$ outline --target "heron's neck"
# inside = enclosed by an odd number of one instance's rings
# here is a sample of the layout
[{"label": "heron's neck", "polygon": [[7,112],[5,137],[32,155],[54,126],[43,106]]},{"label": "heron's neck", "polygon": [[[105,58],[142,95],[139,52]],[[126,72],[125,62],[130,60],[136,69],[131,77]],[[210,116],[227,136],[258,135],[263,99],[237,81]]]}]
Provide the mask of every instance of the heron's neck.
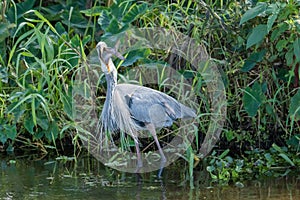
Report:
[{"label": "heron's neck", "polygon": [[[110,93],[112,94],[116,85],[117,85],[117,74],[116,76],[113,72],[109,74],[104,75],[106,76],[107,88],[107,93]],[[107,94],[108,97],[109,94]]]},{"label": "heron's neck", "polygon": [[107,89],[106,102],[104,103],[108,103],[111,102],[112,96],[115,88],[117,84],[117,71],[115,67],[111,65],[111,72],[109,74],[105,74],[106,78],[107,85]]},{"label": "heron's neck", "polygon": [[109,123],[110,123],[111,113],[110,111],[112,106],[111,104],[112,104],[113,95],[117,82],[117,78],[114,77],[116,77],[113,73],[105,74],[107,85],[106,98],[104,104],[101,116],[101,120],[103,125],[104,130],[106,131],[110,130]]}]

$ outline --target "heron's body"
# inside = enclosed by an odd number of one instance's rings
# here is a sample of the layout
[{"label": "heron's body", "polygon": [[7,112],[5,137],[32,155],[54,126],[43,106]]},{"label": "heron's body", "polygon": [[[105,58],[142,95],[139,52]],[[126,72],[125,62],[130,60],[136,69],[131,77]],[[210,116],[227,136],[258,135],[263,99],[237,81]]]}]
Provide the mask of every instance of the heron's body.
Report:
[{"label": "heron's body", "polygon": [[[196,116],[193,110],[180,103],[173,98],[159,91],[146,87],[130,84],[117,84],[113,89],[111,94],[107,94],[108,97],[105,102],[101,117],[102,123],[108,125],[104,128],[109,131],[117,131],[119,130],[128,131],[132,134],[140,130],[147,130],[146,124],[153,124],[155,128],[170,127],[174,121],[180,118],[191,118]],[[120,104],[120,99],[123,104]]]},{"label": "heron's body", "polygon": [[106,76],[107,84],[107,91],[106,98],[101,115],[101,124],[105,132],[110,132],[123,131],[130,135],[134,140],[136,146],[138,167],[137,173],[142,166],[142,162],[139,147],[138,136],[138,132],[142,130],[149,130],[155,141],[161,156],[161,164],[162,162],[161,170],[166,160],[162,149],[157,138],[156,130],[154,129],[171,126],[176,119],[181,118],[192,118],[196,117],[195,112],[190,108],[180,103],[173,98],[159,91],[146,87],[130,84],[117,84],[117,71],[111,59],[114,54],[121,59],[125,59],[115,49],[108,47],[104,42],[100,42],[97,44],[97,48],[102,70]]}]

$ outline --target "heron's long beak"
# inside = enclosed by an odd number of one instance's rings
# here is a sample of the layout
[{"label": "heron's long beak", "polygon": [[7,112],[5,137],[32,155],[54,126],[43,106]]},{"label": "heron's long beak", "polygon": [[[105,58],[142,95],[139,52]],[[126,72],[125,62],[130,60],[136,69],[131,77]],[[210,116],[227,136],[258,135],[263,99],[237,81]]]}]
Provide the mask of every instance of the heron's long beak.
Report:
[{"label": "heron's long beak", "polygon": [[122,60],[126,60],[125,59],[115,48],[105,47],[101,48],[103,49],[98,48],[97,50],[98,52],[99,59],[105,63],[107,66],[109,59],[113,56],[115,56]]},{"label": "heron's long beak", "polygon": [[114,48],[113,49],[115,54],[114,55],[120,59],[122,60],[126,60],[125,59],[117,50],[120,44],[120,40],[119,39],[116,43]]},{"label": "heron's long beak", "polygon": [[125,59],[120,53],[115,50],[115,51],[114,55],[120,59],[122,60],[126,60]]}]

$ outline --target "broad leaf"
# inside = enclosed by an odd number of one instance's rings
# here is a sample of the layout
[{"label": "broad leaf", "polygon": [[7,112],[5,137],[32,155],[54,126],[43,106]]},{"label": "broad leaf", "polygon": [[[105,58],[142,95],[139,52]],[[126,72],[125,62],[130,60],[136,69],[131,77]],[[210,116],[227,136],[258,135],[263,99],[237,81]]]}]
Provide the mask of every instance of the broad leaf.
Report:
[{"label": "broad leaf", "polygon": [[65,28],[62,24],[61,22],[57,22],[55,25],[55,30],[56,28],[57,32],[59,35],[68,34]]},{"label": "broad leaf", "polygon": [[298,38],[294,41],[293,45],[294,49],[294,55],[295,55],[297,63],[298,62],[300,62],[300,39]]},{"label": "broad leaf", "polygon": [[29,116],[27,115],[24,120],[24,126],[27,131],[32,134],[34,134],[33,127],[34,129],[34,124],[32,116],[30,114]]},{"label": "broad leaf", "polygon": [[289,115],[290,117],[294,117],[294,120],[300,120],[300,90],[297,91],[297,92],[291,99],[289,107]]},{"label": "broad leaf", "polygon": [[289,29],[289,25],[286,23],[282,23],[277,26],[279,27],[273,30],[270,38],[272,42],[280,37],[282,34],[283,33],[287,30]]},{"label": "broad leaf", "polygon": [[[23,16],[23,14],[32,9],[36,1],[37,0],[26,0],[24,1],[16,4],[16,8],[15,6],[10,6],[7,12],[7,19],[12,23],[18,22],[18,25],[22,22],[24,21]],[[16,16],[17,18],[17,19],[15,18]]]},{"label": "broad leaf", "polygon": [[17,134],[16,125],[14,124],[10,125],[12,124],[6,124],[2,127],[4,127],[4,131],[7,137],[8,138],[14,140],[16,139]]},{"label": "broad leaf", "polygon": [[247,72],[251,70],[256,64],[256,63],[261,61],[265,55],[266,51],[265,49],[259,52],[252,53],[249,57],[245,62],[242,68],[241,69],[242,72]]},{"label": "broad leaf", "polygon": [[287,66],[292,66],[292,65],[294,61],[294,57],[293,59],[294,55],[293,48],[291,48],[287,47],[288,51],[285,55],[286,63]]},{"label": "broad leaf", "polygon": [[109,25],[106,29],[106,34],[108,33],[115,34],[120,33],[120,29],[118,21],[114,18],[114,19],[111,20]]},{"label": "broad leaf", "polygon": [[255,7],[245,12],[245,13],[242,17],[240,21],[240,25],[246,22],[251,19],[255,18],[258,15],[262,13],[266,10],[267,6],[267,4],[263,2],[259,2]]},{"label": "broad leaf", "polygon": [[43,115],[40,111],[39,114],[37,116],[37,123],[43,130],[47,130],[49,126],[49,122],[48,119],[44,113]]},{"label": "broad leaf", "polygon": [[252,46],[258,43],[264,39],[267,34],[267,25],[261,24],[257,26],[253,29],[251,34],[250,35],[247,40],[247,44],[246,47],[247,49]]},{"label": "broad leaf", "polygon": [[138,49],[136,50],[130,51],[126,57],[125,61],[122,64],[122,66],[129,66],[131,65],[138,60],[142,58],[146,58],[151,52],[150,49]]},{"label": "broad leaf", "polygon": [[98,23],[102,28],[103,29],[107,29],[107,28],[110,24],[112,17],[110,13],[106,10],[103,10],[101,13],[101,14],[98,19]]},{"label": "broad leaf", "polygon": [[134,5],[134,1],[126,1],[122,0],[120,1],[116,1],[114,0],[114,3],[109,7],[110,11],[110,12],[114,17],[115,18],[120,22],[124,16],[130,9],[132,5],[133,3]]},{"label": "broad leaf", "polygon": [[300,147],[300,134],[295,134],[297,135],[292,135],[287,141],[287,145],[288,145],[295,149],[299,149]]},{"label": "broad leaf", "polygon": [[138,5],[134,4],[126,14],[123,18],[122,21],[122,22],[126,24],[130,23],[136,19],[148,9],[147,4],[142,4]]},{"label": "broad leaf", "polygon": [[280,13],[281,9],[280,8],[279,3],[273,3],[268,6],[266,10],[266,14],[269,15],[267,23],[267,32],[269,33],[273,26],[273,25],[277,18],[279,13]]},{"label": "broad leaf", "polygon": [[268,4],[268,8],[267,6],[265,13],[266,12],[267,15],[269,15],[277,13],[277,15],[280,11],[280,3],[273,3],[269,5]]},{"label": "broad leaf", "polygon": [[279,40],[276,45],[276,49],[280,52],[285,48],[287,48],[288,41],[283,39],[284,40]]},{"label": "broad leaf", "polygon": [[256,114],[260,106],[263,102],[265,96],[263,94],[261,85],[257,82],[255,82],[251,88],[249,87],[247,87],[244,91],[243,101],[244,107],[249,116],[254,117]]},{"label": "broad leaf", "polygon": [[274,14],[273,14],[268,17],[267,26],[267,32],[269,32],[271,30],[274,23],[278,16],[278,14],[276,13]]}]

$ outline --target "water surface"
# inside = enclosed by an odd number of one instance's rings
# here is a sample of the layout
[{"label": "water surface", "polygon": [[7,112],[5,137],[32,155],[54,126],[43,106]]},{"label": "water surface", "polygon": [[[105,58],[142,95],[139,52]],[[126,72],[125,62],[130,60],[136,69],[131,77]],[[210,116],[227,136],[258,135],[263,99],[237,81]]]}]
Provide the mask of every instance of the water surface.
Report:
[{"label": "water surface", "polygon": [[243,182],[244,187],[236,186],[218,186],[209,182],[208,177],[196,175],[196,180],[195,189],[190,189],[189,182],[181,182],[184,178],[185,174],[171,167],[167,168],[164,172],[164,177],[161,181],[156,178],[156,173],[142,175],[142,181],[134,174],[121,173],[105,167],[102,164],[91,158],[85,158],[78,160],[77,164],[73,161],[51,159],[45,160],[31,160],[6,157],[0,158],[1,165],[0,186],[0,199],[55,199],[59,200],[70,199],[83,199],[87,200],[92,199],[120,199],[124,200],[135,199],[205,199],[213,200],[218,199],[226,200],[249,199],[266,199],[279,200],[288,199],[293,200],[300,199],[300,185],[299,180],[300,176],[274,178],[247,182]]}]

